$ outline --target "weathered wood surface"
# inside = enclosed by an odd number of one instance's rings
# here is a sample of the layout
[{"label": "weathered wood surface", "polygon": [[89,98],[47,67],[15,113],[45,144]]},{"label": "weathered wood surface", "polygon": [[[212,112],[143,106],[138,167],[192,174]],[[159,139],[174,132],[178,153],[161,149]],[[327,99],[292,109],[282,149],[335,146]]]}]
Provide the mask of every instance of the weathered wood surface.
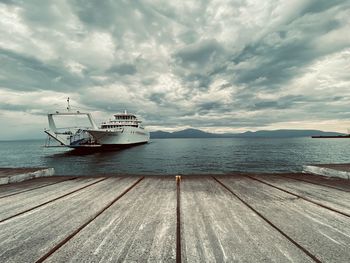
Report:
[{"label": "weathered wood surface", "polygon": [[70,180],[62,182],[58,185],[57,184],[51,185],[41,188],[36,189],[16,195],[7,197],[0,199],[0,221],[24,211],[31,207],[35,207],[70,193],[87,185],[102,179],[90,178],[79,178],[81,179]]},{"label": "weathered wood surface", "polygon": [[0,262],[34,262],[58,243],[69,235],[73,231],[81,225],[114,198],[121,193],[127,187],[135,181],[135,178],[110,178],[67,197],[56,201],[48,205],[4,222],[0,226]]},{"label": "weathered wood surface", "polygon": [[288,178],[284,178],[280,176],[268,175],[258,175],[253,177],[260,180],[276,186],[280,188],[288,191],[295,194],[302,196],[315,202],[320,203],[329,207],[343,212],[350,215],[350,193],[340,190],[335,189],[325,186],[321,185],[311,184],[307,182],[301,181],[297,181]]},{"label": "weathered wood surface", "polygon": [[[176,182],[173,176],[144,177],[134,176],[94,178],[86,177],[63,181],[62,177],[43,178],[0,187],[0,218],[6,219],[0,225],[0,262],[34,262],[41,260],[48,262],[176,262],[176,252],[180,252],[182,262],[317,262],[350,262],[350,217],[302,199],[303,197],[343,212],[349,212],[350,193],[346,190],[350,183],[346,180],[337,179],[337,184],[345,186],[340,190],[332,188],[335,184],[324,181],[316,176],[294,175],[297,180],[275,175],[249,175],[261,181],[254,180],[245,175],[234,174],[222,176],[182,176],[180,183],[180,219],[176,213],[177,199]],[[180,229],[180,242],[177,244],[176,228]],[[297,194],[299,197],[275,188],[275,186]],[[310,180],[312,183],[302,181],[298,179]],[[182,224],[177,225],[178,218]]]},{"label": "weathered wood surface", "polygon": [[277,226],[284,232],[318,258],[321,262],[350,262],[350,218],[301,199],[256,181],[243,176],[238,176],[234,178],[222,178],[221,180],[232,190],[264,216]]},{"label": "weathered wood surface", "polygon": [[35,189],[49,185],[57,183],[75,178],[76,177],[64,176],[56,176],[52,177],[48,177],[36,178],[28,181],[24,181],[17,183],[4,185],[0,185],[0,198],[2,198],[5,196],[17,194],[26,191],[26,192]]},{"label": "weathered wood surface", "polygon": [[175,211],[176,201],[175,191],[176,189],[173,177],[163,179],[150,177],[140,182],[126,197],[121,199],[108,209],[104,214],[97,218],[51,257],[48,258],[48,262],[56,262],[60,261],[69,262],[125,262],[149,261],[154,262],[175,262],[175,239],[176,217]]},{"label": "weathered wood surface", "polygon": [[350,192],[350,183],[344,183],[344,179],[333,177],[327,177],[318,175],[310,174],[296,173],[292,173],[290,174],[281,174],[281,176],[293,178],[299,180],[303,180],[310,183],[320,185],[328,186],[332,188],[343,190],[349,192]]},{"label": "weathered wood surface", "polygon": [[182,227],[183,231],[182,235],[183,253],[184,262],[288,262],[291,258],[297,262],[312,262],[306,255],[276,231],[241,202],[211,178],[190,178],[188,177],[183,179],[181,184],[182,218]]}]

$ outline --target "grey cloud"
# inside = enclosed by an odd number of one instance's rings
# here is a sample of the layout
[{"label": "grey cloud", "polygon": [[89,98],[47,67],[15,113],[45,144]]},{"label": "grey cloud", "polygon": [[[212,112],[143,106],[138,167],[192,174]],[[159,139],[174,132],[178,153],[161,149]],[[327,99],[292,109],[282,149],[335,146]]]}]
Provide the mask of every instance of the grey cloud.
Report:
[{"label": "grey cloud", "polygon": [[200,103],[197,107],[198,112],[202,114],[203,114],[214,111],[214,112],[218,112],[225,111],[226,109],[226,108],[222,103],[216,102],[207,102],[203,103]]},{"label": "grey cloud", "polygon": [[72,9],[80,20],[82,22],[88,27],[91,28],[110,32],[114,37],[115,42],[118,43],[119,47],[128,49],[129,39],[125,35],[132,34],[135,42],[149,41],[151,38],[164,43],[172,42],[171,36],[172,32],[167,30],[166,26],[170,23],[165,17],[161,16],[153,9],[152,5],[148,5],[140,1],[115,1],[109,0],[103,1],[95,0],[91,1],[81,0],[76,0],[71,2]]},{"label": "grey cloud", "polygon": [[275,108],[279,108],[279,104],[278,101],[259,101],[261,102],[255,102],[254,105],[253,109],[254,107],[254,109],[258,109]]},{"label": "grey cloud", "polygon": [[85,105],[88,109],[93,110],[97,110],[102,111],[108,113],[112,118],[112,114],[114,114],[118,112],[124,112],[124,110],[128,110],[130,112],[135,112],[139,111],[137,103],[134,102],[136,101],[126,101],[126,100],[122,98],[118,98],[118,100],[111,102],[107,102],[99,99],[93,98],[89,98],[88,96],[84,95],[79,98],[79,102],[80,102]]},{"label": "grey cloud", "polygon": [[183,76],[182,81],[183,79],[184,83],[196,89],[203,90],[205,91],[210,85],[213,79],[212,78],[212,77],[207,74],[193,73],[191,74],[186,75],[188,76]]},{"label": "grey cloud", "polygon": [[193,30],[187,30],[187,31],[183,33],[178,36],[183,42],[187,44],[191,44],[195,43],[199,36],[198,36],[197,32],[196,32]]},{"label": "grey cloud", "polygon": [[[330,18],[325,18],[326,21],[316,24],[305,25],[305,24],[298,25],[298,21],[294,27],[293,24],[287,28],[288,30],[279,33],[281,37],[277,43],[271,44],[268,42],[269,38],[276,36],[274,32],[266,36],[261,42],[248,45],[239,54],[235,56],[232,61],[237,67],[242,63],[248,63],[251,68],[235,69],[234,73],[235,77],[234,82],[241,84],[246,84],[252,86],[266,86],[267,89],[276,88],[280,88],[290,80],[302,73],[305,66],[326,54],[324,49],[319,50],[315,49],[313,41],[323,34],[336,29],[340,26],[339,22]],[[294,35],[296,31],[304,36],[297,38]]]},{"label": "grey cloud", "polygon": [[[94,0],[90,1],[82,0],[76,0],[72,2],[72,7],[78,16],[81,21],[89,25],[90,25],[105,29],[113,25],[115,20],[116,2],[108,0],[104,1]],[[123,2],[119,2],[120,9],[123,9]]]},{"label": "grey cloud", "polygon": [[175,53],[174,56],[178,63],[184,66],[190,67],[193,65],[199,67],[203,66],[208,63],[214,62],[216,59],[224,54],[224,49],[216,40],[212,39],[213,40],[207,40],[194,44],[186,46],[188,47],[183,48]]},{"label": "grey cloud", "polygon": [[15,0],[0,0],[0,3],[5,3],[3,4],[11,5],[16,4],[17,1]]},{"label": "grey cloud", "polygon": [[197,90],[206,91],[218,75],[227,75],[226,68],[226,61],[229,54],[225,49],[224,46],[214,39],[210,39],[208,40],[200,41],[182,48],[175,52],[172,57],[173,59],[173,71],[181,78],[183,85],[188,87],[188,95],[192,93],[192,91]]},{"label": "grey cloud", "polygon": [[161,93],[152,93],[149,97],[150,100],[159,105],[163,105],[165,102],[165,94]]},{"label": "grey cloud", "polygon": [[148,86],[153,85],[157,83],[157,79],[153,77],[145,77],[143,78],[142,78],[141,82],[144,86]]},{"label": "grey cloud", "polygon": [[81,87],[87,85],[86,80],[71,74],[61,66],[47,64],[37,59],[16,53],[8,50],[0,49],[0,59],[2,62],[2,67],[0,67],[0,73],[3,77],[0,78],[0,86],[1,86],[16,90],[21,90],[25,91],[41,89],[42,90],[69,90],[75,87]]},{"label": "grey cloud", "polygon": [[159,125],[159,121],[160,122],[169,127],[173,127],[180,124],[184,126],[199,127],[246,127],[253,128],[258,126],[261,127],[266,126],[276,121],[277,118],[265,116],[261,116],[257,118],[252,119],[248,119],[244,117],[240,118],[230,117],[229,119],[228,117],[216,118],[214,121],[211,117],[205,118],[200,118],[199,120],[197,116],[183,118],[179,117],[175,118],[171,117],[160,117],[149,115],[147,118],[147,125]]},{"label": "grey cloud", "polygon": [[285,96],[281,97],[276,100],[260,100],[256,99],[256,101],[250,109],[254,110],[269,109],[287,109],[291,108],[296,107],[296,106],[301,107],[301,105],[309,100],[307,97],[298,95],[300,96]]},{"label": "grey cloud", "polygon": [[124,63],[124,64],[115,65],[108,69],[107,72],[108,73],[116,73],[120,75],[134,75],[137,71],[135,66],[131,64]]},{"label": "grey cloud", "polygon": [[25,104],[12,103],[8,103],[5,101],[0,101],[0,110],[11,111],[18,112],[22,112],[29,113],[33,115],[38,115],[42,116],[43,115],[47,115],[47,109],[43,109],[42,107],[38,106],[34,106],[29,103]]},{"label": "grey cloud", "polygon": [[[270,51],[266,50],[266,52],[263,56],[268,61],[261,60],[257,65],[250,69],[237,70],[235,73],[236,77],[235,82],[239,84],[246,84],[252,86],[267,86],[267,89],[275,88],[276,86],[280,87],[280,85],[285,83],[295,76],[300,68],[295,68],[307,64],[311,58],[310,51],[310,47],[300,45],[298,46],[292,46],[286,47],[282,49]],[[286,55],[285,52],[289,52],[290,55]],[[303,51],[299,50],[302,49]]]},{"label": "grey cloud", "polygon": [[313,1],[308,7],[303,10],[303,14],[312,13],[319,13],[324,11],[335,6],[338,6],[342,4],[348,4],[350,3],[346,0],[335,0],[331,1],[327,0],[316,0],[318,1]]},{"label": "grey cloud", "polygon": [[21,111],[26,112],[28,109],[28,105],[23,105],[9,104],[5,102],[0,102],[0,109],[4,110],[15,111]]}]

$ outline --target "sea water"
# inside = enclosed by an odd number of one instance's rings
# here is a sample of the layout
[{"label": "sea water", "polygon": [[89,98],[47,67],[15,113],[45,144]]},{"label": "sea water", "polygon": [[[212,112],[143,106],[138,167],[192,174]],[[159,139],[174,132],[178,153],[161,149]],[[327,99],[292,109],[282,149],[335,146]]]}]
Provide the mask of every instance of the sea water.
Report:
[{"label": "sea water", "polygon": [[0,167],[53,167],[58,175],[87,175],[110,174],[155,174],[159,175],[224,173],[239,172],[302,172],[302,166],[307,164],[328,163],[350,163],[350,139],[322,139],[300,138],[285,138],[281,139],[273,138],[209,138],[204,139],[152,139],[150,143],[129,148],[116,150],[85,152],[79,152],[65,148],[43,148],[44,140],[18,141],[0,141]]}]

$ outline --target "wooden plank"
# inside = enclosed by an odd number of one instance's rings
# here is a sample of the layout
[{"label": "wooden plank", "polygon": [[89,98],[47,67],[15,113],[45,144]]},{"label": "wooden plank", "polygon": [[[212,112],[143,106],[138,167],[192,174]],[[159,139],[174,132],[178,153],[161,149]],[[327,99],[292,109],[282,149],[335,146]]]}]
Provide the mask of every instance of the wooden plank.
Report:
[{"label": "wooden plank", "polygon": [[73,230],[77,228],[85,222],[108,203],[125,190],[129,186],[139,178],[137,177],[129,177],[127,178],[110,178],[97,184],[52,203],[46,206],[0,224],[0,262],[34,262],[47,252],[59,242],[68,236]]},{"label": "wooden plank", "polygon": [[182,177],[181,188],[182,244],[182,254],[183,262],[292,262],[313,262],[307,255],[274,229],[260,217],[211,178],[206,177],[200,178]]},{"label": "wooden plank", "polygon": [[51,185],[44,188],[35,189],[35,190],[18,194],[0,199],[0,208],[1,206],[0,215],[0,221],[27,210],[45,203],[49,201],[57,198],[61,196],[74,191],[80,188],[97,181],[102,179],[90,178],[78,178],[80,179],[66,181],[59,184],[59,186],[55,185]]},{"label": "wooden plank", "polygon": [[132,262],[175,262],[175,246],[176,210],[175,181],[174,177],[168,177],[164,178],[156,177],[147,177],[136,186],[136,187],[108,209],[69,241],[44,262],[125,262],[123,261]]},{"label": "wooden plank", "polygon": [[327,186],[337,188],[345,191],[350,192],[350,182],[349,180],[345,180],[341,178],[331,177],[327,177],[319,175],[310,174],[298,173],[289,173],[287,174],[281,174],[281,176],[283,176],[293,178],[300,180],[304,180],[314,184]]},{"label": "wooden plank", "polygon": [[295,240],[323,262],[350,262],[350,250],[348,249],[350,245],[350,219],[347,217],[318,206],[306,201],[281,191],[253,180],[248,180],[246,177],[236,176],[231,178],[227,177],[218,178],[229,187],[229,188],[277,226],[285,233]]},{"label": "wooden plank", "polygon": [[297,181],[292,179],[286,178],[280,176],[268,175],[257,175],[253,177],[263,181],[264,181],[293,193],[307,198],[311,200],[350,215],[350,193],[320,185],[316,185],[312,184],[302,181]]},{"label": "wooden plank", "polygon": [[82,262],[86,261],[101,262],[114,262],[147,260],[157,262],[170,262],[175,260],[175,229],[176,225],[175,204],[175,182],[174,178],[147,177],[131,191],[108,209],[51,256],[47,260],[47,262],[55,262],[59,261],[70,262]]},{"label": "wooden plank", "polygon": [[0,198],[5,197],[3,196],[13,195],[24,191],[28,191],[48,185],[75,178],[76,177],[68,176],[55,176],[51,177],[48,177],[36,178],[29,180],[11,184],[0,185]]}]

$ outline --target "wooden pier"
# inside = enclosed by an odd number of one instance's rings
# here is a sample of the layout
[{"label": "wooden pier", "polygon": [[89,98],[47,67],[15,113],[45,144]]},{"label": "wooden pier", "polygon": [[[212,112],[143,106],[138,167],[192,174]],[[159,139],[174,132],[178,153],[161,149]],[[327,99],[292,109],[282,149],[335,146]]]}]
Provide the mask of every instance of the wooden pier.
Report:
[{"label": "wooden pier", "polygon": [[0,262],[180,262],[350,262],[350,181],[342,179],[330,179],[315,175],[299,174],[229,174],[231,175],[152,176],[58,177],[38,178],[23,182],[0,186]]}]

